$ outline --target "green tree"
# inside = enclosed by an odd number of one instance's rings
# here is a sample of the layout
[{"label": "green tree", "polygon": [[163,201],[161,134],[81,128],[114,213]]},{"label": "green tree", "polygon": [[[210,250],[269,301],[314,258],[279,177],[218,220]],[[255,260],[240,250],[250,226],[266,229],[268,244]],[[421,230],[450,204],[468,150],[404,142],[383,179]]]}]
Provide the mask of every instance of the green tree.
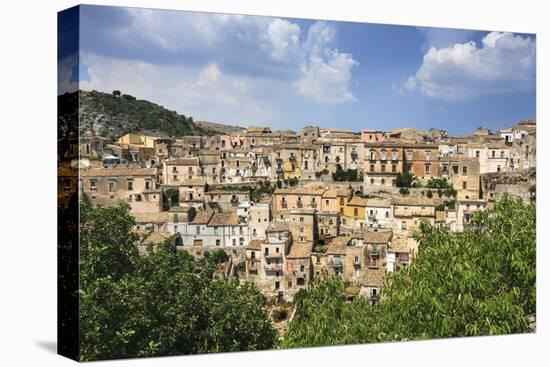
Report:
[{"label": "green tree", "polygon": [[454,233],[444,228],[436,228],[423,221],[418,237],[419,251],[416,263],[408,267],[389,274],[381,293],[381,300],[378,306],[373,307],[360,300],[345,303],[344,284],[341,280],[330,278],[326,281],[318,283],[297,297],[295,317],[281,346],[294,347],[424,339],[466,336],[503,334],[532,331],[529,318],[535,316],[536,266],[536,219],[535,206],[505,194],[496,204],[494,209],[475,213],[469,226],[462,232]]},{"label": "green tree", "polygon": [[167,202],[169,205],[170,206],[177,206],[179,203],[179,192],[177,189],[169,188],[164,191],[164,195],[166,196]]},{"label": "green tree", "polygon": [[404,172],[406,173],[401,173],[397,175],[396,181],[396,185],[397,187],[401,187],[410,188],[412,183],[414,180],[414,175],[408,172]]},{"label": "green tree", "polygon": [[109,208],[83,209],[81,216],[81,257],[79,297],[80,301],[80,357],[82,361],[106,359],[266,349],[273,347],[277,336],[268,317],[263,310],[262,295],[250,283],[239,286],[236,282],[216,279],[214,275],[217,263],[227,260],[227,255],[215,250],[206,258],[196,260],[185,251],[173,251],[168,241],[155,247],[149,246],[144,257],[138,254],[134,236],[131,231],[133,220],[126,206]]}]

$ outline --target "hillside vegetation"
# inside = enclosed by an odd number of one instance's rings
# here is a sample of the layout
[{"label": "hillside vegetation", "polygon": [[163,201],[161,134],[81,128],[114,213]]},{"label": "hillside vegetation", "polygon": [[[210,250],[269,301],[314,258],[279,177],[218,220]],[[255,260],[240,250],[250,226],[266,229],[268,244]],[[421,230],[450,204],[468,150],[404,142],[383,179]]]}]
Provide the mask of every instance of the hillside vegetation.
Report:
[{"label": "hillside vegetation", "polygon": [[[162,136],[205,135],[213,135],[216,131],[203,128],[194,123],[192,117],[179,114],[175,111],[171,111],[160,105],[144,100],[139,100],[132,96],[115,91],[111,93],[106,93],[95,91],[79,91],[80,95],[79,105],[80,121],[80,126],[82,130],[90,128],[98,135],[115,139],[127,133],[138,133]],[[77,92],[58,96],[61,100],[73,98]]]}]

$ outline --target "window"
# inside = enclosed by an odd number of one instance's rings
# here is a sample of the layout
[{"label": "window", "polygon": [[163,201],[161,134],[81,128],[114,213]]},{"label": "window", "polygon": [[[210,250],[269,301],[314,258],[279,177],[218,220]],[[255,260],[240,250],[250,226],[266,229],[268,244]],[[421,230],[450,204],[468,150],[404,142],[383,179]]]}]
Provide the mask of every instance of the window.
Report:
[{"label": "window", "polygon": [[89,181],[90,183],[90,190],[96,190],[97,188],[97,181],[94,179],[93,179]]},{"label": "window", "polygon": [[430,161],[431,157],[431,152],[429,151],[425,151],[425,159],[426,161]]},{"label": "window", "polygon": [[269,249],[267,246],[264,251],[265,256],[266,255],[269,255]]},{"label": "window", "polygon": [[478,149],[475,153],[476,158],[479,158],[480,156],[480,152]]},{"label": "window", "polygon": [[128,191],[132,191],[133,189],[133,181],[128,181],[127,184]]},{"label": "window", "polygon": [[[279,289],[280,287],[280,283],[281,282],[277,281],[275,283],[275,289]],[[279,276],[278,272],[277,271],[276,276]]]},{"label": "window", "polygon": [[384,185],[385,185],[385,180],[383,177],[381,180],[381,184]]},{"label": "window", "polygon": [[196,229],[196,235],[200,235],[201,231],[200,230],[200,226],[197,226]]},{"label": "window", "polygon": [[299,221],[303,223],[304,222],[304,218],[302,216],[301,218],[300,216]]},{"label": "window", "polygon": [[408,152],[407,150],[407,160],[412,160],[413,158],[413,153],[410,149]]},{"label": "window", "polygon": [[221,242],[220,239],[216,239],[216,246],[220,246]]},{"label": "window", "polygon": [[236,239],[232,239],[232,246],[236,246]]},{"label": "window", "polygon": [[501,171],[501,167],[499,164],[497,167],[497,172],[500,172]]},{"label": "window", "polygon": [[463,175],[467,175],[467,166],[463,166],[462,169],[462,173]]},{"label": "window", "polygon": [[408,173],[412,172],[412,165],[408,164],[410,165],[407,165],[407,171]]},{"label": "window", "polygon": [[381,154],[381,160],[385,161],[386,159],[386,151],[382,151]]},{"label": "window", "polygon": [[453,174],[458,174],[458,166],[454,165],[456,166],[452,166]]},{"label": "window", "polygon": [[381,172],[386,172],[386,165],[381,165]]},{"label": "window", "polygon": [[397,151],[392,151],[392,160],[395,161],[397,160]]},{"label": "window", "polygon": [[177,169],[174,165],[172,168],[172,172],[177,172]]},{"label": "window", "polygon": [[218,235],[219,233],[219,229],[216,225],[216,227],[214,227],[214,235]]},{"label": "window", "polygon": [[462,185],[462,189],[467,189],[467,182],[465,181],[463,181]]},{"label": "window", "polygon": [[497,152],[493,150],[491,153],[492,158],[495,158],[495,153]]},{"label": "window", "polygon": [[356,208],[354,208],[354,216],[357,217],[358,215],[358,209]]},{"label": "window", "polygon": [[505,152],[504,151],[500,151],[500,158],[505,158]]},{"label": "window", "polygon": [[151,182],[149,181],[145,181],[145,189],[147,190],[151,189]]},{"label": "window", "polygon": [[370,160],[372,161],[376,159],[376,156],[375,151],[370,151]]},{"label": "window", "polygon": [[300,265],[300,271],[303,272],[305,271],[305,266],[304,265]]},{"label": "window", "polygon": [[114,191],[115,183],[114,181],[109,181],[109,192],[110,192]]},{"label": "window", "polygon": [[245,238],[241,237],[239,239],[239,244],[240,246],[244,246],[244,239]]},{"label": "window", "polygon": [[425,173],[428,174],[430,173],[430,165],[426,165],[425,168]]}]

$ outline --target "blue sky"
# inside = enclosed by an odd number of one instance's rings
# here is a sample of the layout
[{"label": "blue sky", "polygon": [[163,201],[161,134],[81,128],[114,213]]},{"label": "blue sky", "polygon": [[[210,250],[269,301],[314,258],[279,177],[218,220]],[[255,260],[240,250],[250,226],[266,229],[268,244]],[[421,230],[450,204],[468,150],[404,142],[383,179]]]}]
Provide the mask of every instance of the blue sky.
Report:
[{"label": "blue sky", "polygon": [[[453,134],[466,134],[481,125],[494,129],[506,127],[520,119],[535,118],[535,36],[527,34],[310,20],[110,7],[80,6],[80,64],[71,66],[72,73],[60,73],[60,84],[70,91],[79,79],[80,89],[110,92],[115,89],[159,104],[195,119],[246,126],[250,124],[270,126],[275,129],[298,129],[309,124],[357,130],[371,128],[384,130],[395,127],[442,128]],[[60,53],[60,64],[76,63],[77,58]]]}]

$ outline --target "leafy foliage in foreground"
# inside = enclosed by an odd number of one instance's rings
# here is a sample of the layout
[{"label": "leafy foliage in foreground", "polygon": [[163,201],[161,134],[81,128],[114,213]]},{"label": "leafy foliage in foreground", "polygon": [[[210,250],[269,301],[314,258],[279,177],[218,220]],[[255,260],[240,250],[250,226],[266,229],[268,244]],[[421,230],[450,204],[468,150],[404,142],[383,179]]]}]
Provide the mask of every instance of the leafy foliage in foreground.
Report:
[{"label": "leafy foliage in foreground", "polygon": [[80,331],[81,360],[91,360],[265,349],[272,348],[276,339],[276,334],[266,314],[262,309],[263,300],[259,292],[249,284],[238,287],[234,282],[212,279],[216,264],[228,258],[214,251],[206,259],[196,260],[184,251],[173,252],[168,243],[154,249],[150,246],[147,257],[139,255],[131,229],[134,223],[127,206],[89,209],[81,206]]},{"label": "leafy foliage in foreground", "polygon": [[373,307],[359,299],[346,303],[344,281],[338,278],[330,278],[301,293],[296,299],[297,312],[281,347],[297,347],[408,340],[515,333],[531,331],[528,316],[535,316],[536,268],[536,249],[535,206],[505,195],[496,205],[494,210],[477,213],[473,217],[471,226],[461,233],[452,233],[445,229],[434,228],[424,222],[418,236],[420,251],[415,265],[390,274],[382,291],[382,300],[378,307]]}]

